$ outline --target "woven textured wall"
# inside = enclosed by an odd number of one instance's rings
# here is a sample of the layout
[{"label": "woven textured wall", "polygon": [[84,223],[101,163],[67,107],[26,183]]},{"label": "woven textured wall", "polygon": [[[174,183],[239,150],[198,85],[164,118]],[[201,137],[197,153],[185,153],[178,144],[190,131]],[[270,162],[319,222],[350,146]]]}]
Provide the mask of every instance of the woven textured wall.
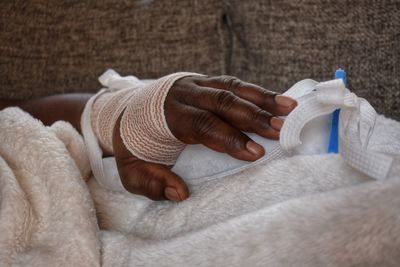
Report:
[{"label": "woven textured wall", "polygon": [[205,0],[197,1],[143,1],[119,1],[109,0],[81,1],[12,0],[0,2],[0,56],[0,98],[26,98],[64,92],[87,91],[99,91],[98,76],[107,68],[114,68],[122,74],[135,74],[141,77],[153,78],[177,71],[189,71],[219,74],[225,70],[224,45],[221,30],[222,4],[218,1]]},{"label": "woven textured wall", "polygon": [[299,80],[306,78],[324,80],[332,78],[334,70],[340,65],[348,72],[351,89],[369,100],[380,113],[400,120],[400,0],[331,1],[313,0],[296,1],[288,0],[273,1],[257,0],[248,1],[234,0],[217,1],[213,0],[171,0],[167,1],[145,0],[116,1],[112,0],[83,1],[12,0],[0,2],[0,98],[26,98],[63,92],[96,91],[100,88],[96,78],[107,68],[114,68],[122,74],[134,74],[146,78],[154,78],[169,73],[182,70],[199,72],[211,75],[230,74],[277,91],[283,91]]},{"label": "woven textured wall", "polygon": [[352,1],[342,0],[332,1],[314,0],[294,1],[290,0],[270,1],[257,0],[253,1],[232,0],[228,9],[233,31],[232,61],[229,68],[234,75],[280,92],[300,79],[309,78],[324,80],[333,78],[334,71],[339,65],[345,68],[348,73],[350,88],[360,95],[368,99],[378,111],[392,117],[400,119],[400,1],[396,0],[375,1],[371,0],[361,1]]}]

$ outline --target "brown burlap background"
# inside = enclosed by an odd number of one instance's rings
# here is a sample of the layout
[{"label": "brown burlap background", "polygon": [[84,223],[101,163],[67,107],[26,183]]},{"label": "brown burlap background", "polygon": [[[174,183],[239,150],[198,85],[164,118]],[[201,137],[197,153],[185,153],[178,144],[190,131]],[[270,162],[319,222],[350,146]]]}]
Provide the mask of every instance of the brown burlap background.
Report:
[{"label": "brown burlap background", "polygon": [[379,112],[400,119],[400,1],[396,0],[372,1],[373,0],[357,1],[338,0],[334,1],[312,0],[296,1],[290,0],[268,1],[248,1],[232,0],[228,10],[232,26],[233,35],[232,63],[230,69],[232,74],[277,91],[287,88],[297,81],[307,77],[319,80],[333,79],[334,69],[341,65],[346,69],[349,79],[349,87],[359,95],[368,99]]},{"label": "brown burlap background", "polygon": [[95,91],[100,88],[96,78],[107,68],[114,68],[122,74],[132,73],[141,77],[153,78],[169,73],[182,70],[199,72],[211,75],[230,74],[277,91],[283,91],[300,79],[309,78],[323,80],[332,78],[334,70],[340,65],[348,72],[351,89],[371,102],[378,111],[400,120],[400,0],[331,1],[315,0],[294,1],[290,0],[271,1],[257,0],[248,1],[234,0],[217,1],[213,0],[170,0],[166,1],[138,0],[116,1],[112,0],[84,1],[9,0],[0,2],[0,98],[26,98],[64,92]]},{"label": "brown burlap background", "polygon": [[113,68],[122,74],[134,74],[144,78],[158,77],[176,71],[206,72],[212,74],[220,74],[225,68],[223,37],[221,26],[222,6],[219,1],[204,0],[200,1],[134,1],[97,0],[89,1],[8,0],[0,2],[0,24],[2,28],[0,32],[0,80],[1,86],[0,97],[24,98],[64,92],[85,91],[99,91],[98,76],[108,68]]}]

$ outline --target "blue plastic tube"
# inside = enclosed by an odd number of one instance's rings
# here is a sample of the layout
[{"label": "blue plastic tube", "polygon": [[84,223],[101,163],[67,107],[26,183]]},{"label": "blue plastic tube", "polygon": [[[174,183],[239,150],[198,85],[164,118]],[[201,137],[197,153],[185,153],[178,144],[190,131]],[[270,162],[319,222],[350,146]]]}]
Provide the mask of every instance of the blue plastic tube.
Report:
[{"label": "blue plastic tube", "polygon": [[[329,143],[328,149],[328,153],[338,153],[339,147],[339,121],[340,109],[338,109],[333,112],[332,117],[331,129]],[[345,85],[346,86],[347,86],[347,82],[346,73],[343,69],[340,68],[335,71],[335,79],[342,79]]]}]

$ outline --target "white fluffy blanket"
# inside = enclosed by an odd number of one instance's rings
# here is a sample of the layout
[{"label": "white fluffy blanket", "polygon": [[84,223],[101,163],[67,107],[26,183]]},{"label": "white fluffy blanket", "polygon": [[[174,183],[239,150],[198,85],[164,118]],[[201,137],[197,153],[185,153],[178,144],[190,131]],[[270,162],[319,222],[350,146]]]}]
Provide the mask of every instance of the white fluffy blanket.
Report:
[{"label": "white fluffy blanket", "polygon": [[[205,182],[191,187],[191,197],[180,204],[169,202],[154,202],[139,196],[115,193],[102,189],[90,175],[90,168],[81,136],[66,122],[58,122],[51,127],[46,127],[16,107],[0,111],[0,266],[206,266],[400,266],[400,174],[385,181],[374,181],[346,165],[338,155],[302,156],[274,161],[228,177]],[[370,143],[376,149],[387,152],[400,153],[400,123],[379,116],[376,132]]]}]

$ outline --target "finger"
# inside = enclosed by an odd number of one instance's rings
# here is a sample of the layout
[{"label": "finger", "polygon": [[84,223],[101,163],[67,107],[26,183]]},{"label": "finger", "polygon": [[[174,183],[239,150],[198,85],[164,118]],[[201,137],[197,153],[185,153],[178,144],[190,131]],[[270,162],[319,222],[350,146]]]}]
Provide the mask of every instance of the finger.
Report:
[{"label": "finger", "polygon": [[236,129],[213,114],[205,110],[198,109],[194,107],[178,103],[175,107],[178,113],[183,115],[179,118],[174,119],[181,122],[179,124],[173,121],[171,130],[178,139],[186,143],[192,143],[190,144],[200,143],[216,151],[226,153],[238,159],[250,161],[253,161],[261,157],[265,154],[264,148],[250,139],[247,135]]},{"label": "finger", "polygon": [[189,196],[189,191],[187,186],[181,178],[170,170],[168,166],[143,161],[132,155],[130,151],[125,146],[120,135],[120,117],[117,121],[113,134],[113,149],[121,181],[126,190],[132,193],[143,195],[154,200],[169,199],[175,201],[181,201],[185,199]]},{"label": "finger", "polygon": [[256,133],[267,138],[277,139],[279,136],[279,132],[282,126],[283,122],[280,118],[274,117],[269,113],[254,104],[235,95],[232,92],[224,90],[205,87],[198,87],[198,90],[193,90],[191,95],[186,94],[182,94],[180,101],[189,105],[212,112],[239,130]]},{"label": "finger", "polygon": [[126,190],[132,193],[143,195],[153,200],[160,200],[167,199],[178,202],[186,199],[189,195],[189,191],[187,186],[181,178],[170,170],[167,166],[159,164],[147,162],[139,159],[135,159],[128,162],[119,160],[117,164],[119,172],[121,177],[121,181]]},{"label": "finger", "polygon": [[216,88],[230,91],[236,95],[251,102],[260,107],[268,111],[274,115],[283,116],[287,115],[297,106],[297,102],[293,99],[289,97],[278,94],[256,85],[242,81],[240,79],[230,76],[219,76],[217,77],[212,77],[200,79],[196,79],[196,83],[201,86],[212,87]]}]

